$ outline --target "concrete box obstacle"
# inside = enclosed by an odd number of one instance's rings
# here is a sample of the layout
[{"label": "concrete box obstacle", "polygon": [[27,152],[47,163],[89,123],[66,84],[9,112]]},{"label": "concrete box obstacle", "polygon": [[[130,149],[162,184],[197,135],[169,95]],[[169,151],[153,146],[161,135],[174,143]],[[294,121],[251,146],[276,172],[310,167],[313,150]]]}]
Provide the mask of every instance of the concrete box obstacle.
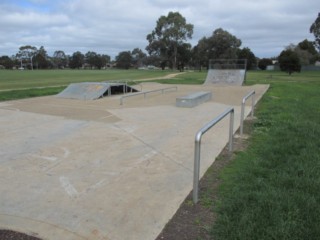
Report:
[{"label": "concrete box obstacle", "polygon": [[192,93],[188,95],[181,97],[176,98],[176,106],[178,107],[182,107],[191,108],[196,106],[207,101],[211,100],[212,96],[212,94],[211,92],[203,91],[202,92],[198,92]]}]

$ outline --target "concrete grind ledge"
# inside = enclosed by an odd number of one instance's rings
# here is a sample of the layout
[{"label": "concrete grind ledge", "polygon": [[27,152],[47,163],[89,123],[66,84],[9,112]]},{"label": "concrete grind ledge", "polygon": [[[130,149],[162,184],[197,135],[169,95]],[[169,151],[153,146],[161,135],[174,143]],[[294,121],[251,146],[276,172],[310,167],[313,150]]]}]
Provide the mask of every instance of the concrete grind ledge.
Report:
[{"label": "concrete grind ledge", "polygon": [[191,108],[196,106],[207,101],[211,100],[212,96],[212,93],[210,92],[194,92],[196,93],[192,93],[186,96],[176,98],[176,106],[179,107],[184,107]]},{"label": "concrete grind ledge", "polygon": [[[268,89],[269,85],[237,86],[217,86],[213,85],[178,85],[178,91],[151,94],[146,97],[129,98],[125,105],[119,105],[120,94],[91,101],[57,98],[53,96],[41,97],[0,103],[0,229],[8,229],[29,234],[47,240],[61,239],[66,240],[152,240],[156,238],[192,189],[193,177],[195,134],[200,128],[231,106],[235,109],[234,132],[240,127],[241,100],[253,89],[256,93],[255,100],[258,101]],[[202,140],[201,150],[200,177],[203,175],[228,142],[229,118],[227,117],[205,134]],[[193,108],[176,108],[176,98],[198,92],[212,92],[213,98]],[[141,88],[146,91],[173,86],[154,83],[142,83]],[[251,107],[249,103],[245,106],[245,117],[250,113]]]}]

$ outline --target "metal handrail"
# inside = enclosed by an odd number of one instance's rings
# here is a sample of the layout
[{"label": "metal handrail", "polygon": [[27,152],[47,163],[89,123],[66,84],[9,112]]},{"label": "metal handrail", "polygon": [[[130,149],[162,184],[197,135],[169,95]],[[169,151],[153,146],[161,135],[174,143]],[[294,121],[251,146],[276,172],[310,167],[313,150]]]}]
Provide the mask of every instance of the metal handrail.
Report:
[{"label": "metal handrail", "polygon": [[142,92],[134,93],[129,95],[123,96],[120,98],[120,105],[123,105],[123,99],[126,98],[135,96],[140,95],[142,95],[143,93],[144,97],[145,98],[146,98],[146,94],[154,92],[158,92],[161,91],[162,93],[163,94],[165,90],[174,89],[177,91],[177,86],[173,86],[175,87],[170,87],[159,89],[153,90]]},{"label": "metal handrail", "polygon": [[198,191],[199,181],[200,163],[200,159],[201,141],[202,135],[206,133],[209,130],[216,124],[226,116],[230,113],[229,135],[229,152],[232,152],[233,146],[233,137],[234,115],[234,108],[228,108],[227,110],[201,128],[197,133],[195,137],[195,144],[194,165],[194,169],[193,190],[193,202],[196,203],[198,202]]},{"label": "metal handrail", "polygon": [[241,109],[240,126],[240,135],[241,137],[243,133],[244,113],[245,103],[247,99],[251,96],[252,96],[252,102],[251,117],[255,116],[254,115],[254,98],[255,92],[254,90],[252,91],[245,96],[242,100]]}]

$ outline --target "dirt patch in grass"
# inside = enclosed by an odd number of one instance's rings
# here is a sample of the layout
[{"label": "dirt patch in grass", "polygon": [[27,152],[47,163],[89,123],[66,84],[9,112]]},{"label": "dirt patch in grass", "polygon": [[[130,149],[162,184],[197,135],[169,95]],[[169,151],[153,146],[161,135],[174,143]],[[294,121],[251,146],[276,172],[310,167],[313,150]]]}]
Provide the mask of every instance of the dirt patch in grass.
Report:
[{"label": "dirt patch in grass", "polygon": [[199,202],[195,205],[192,200],[192,191],[187,197],[171,220],[167,224],[163,230],[155,240],[191,240],[189,239],[202,240],[213,239],[211,232],[212,227],[216,218],[213,209],[214,202],[217,200],[217,194],[219,186],[221,182],[219,175],[223,168],[231,162],[236,154],[246,149],[249,143],[249,137],[253,128],[253,119],[245,120],[244,127],[244,135],[240,138],[237,131],[235,135],[234,140],[233,153],[229,153],[228,146],[224,148],[211,167],[207,171],[203,178],[200,180],[199,187]]}]

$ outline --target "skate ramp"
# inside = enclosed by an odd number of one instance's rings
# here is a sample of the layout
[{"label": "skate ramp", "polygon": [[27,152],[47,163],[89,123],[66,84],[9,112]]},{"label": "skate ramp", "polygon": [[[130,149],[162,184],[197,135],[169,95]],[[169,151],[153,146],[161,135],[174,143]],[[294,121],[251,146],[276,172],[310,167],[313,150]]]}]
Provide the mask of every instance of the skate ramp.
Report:
[{"label": "skate ramp", "polygon": [[243,69],[209,69],[208,72],[206,80],[204,84],[205,85],[213,84],[226,85],[231,85],[242,86],[243,83],[245,78],[245,70]]},{"label": "skate ramp", "polygon": [[57,95],[56,96],[60,98],[76,99],[83,100],[93,100],[98,99],[104,96],[109,95],[109,97],[112,93],[125,93],[129,91],[132,92],[136,92],[136,90],[130,87],[129,87],[125,84],[121,83],[89,82],[83,82],[81,83],[73,83],[71,84],[65,89]]}]

